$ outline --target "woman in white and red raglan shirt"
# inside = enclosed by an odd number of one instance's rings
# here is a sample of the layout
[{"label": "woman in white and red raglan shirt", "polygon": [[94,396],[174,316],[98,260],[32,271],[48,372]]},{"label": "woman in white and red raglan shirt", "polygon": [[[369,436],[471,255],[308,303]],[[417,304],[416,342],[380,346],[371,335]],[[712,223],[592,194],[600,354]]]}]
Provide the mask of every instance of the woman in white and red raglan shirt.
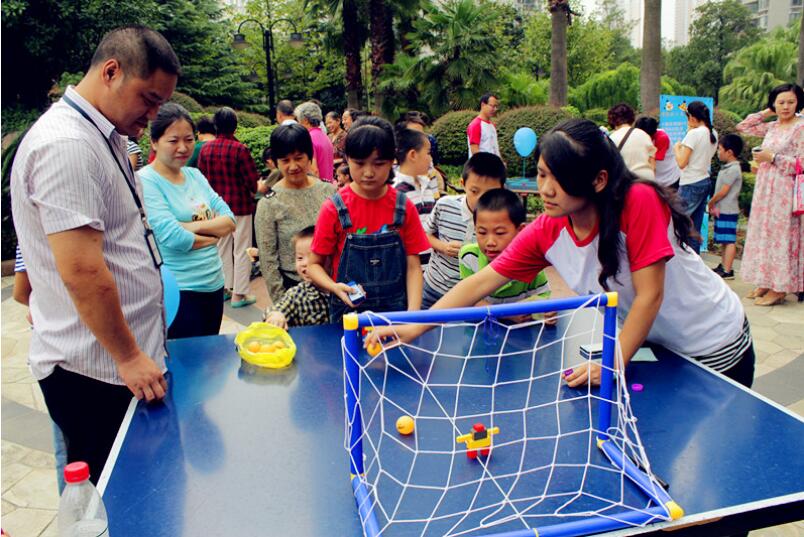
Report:
[{"label": "woman in white and red raglan shirt", "polygon": [[[432,307],[447,308],[471,305],[511,280],[530,281],[542,269],[552,265],[572,290],[580,294],[617,291],[622,326],[618,336],[626,365],[645,339],[684,355],[690,356],[748,387],[752,384],[755,358],[749,327],[739,297],[686,245],[692,224],[676,205],[676,196],[655,183],[639,181],[627,169],[616,148],[592,121],[571,119],[556,126],[538,142],[538,182],[545,211],[519,235],[489,266],[458,284]],[[571,387],[600,382],[600,366],[594,363],[590,368],[577,368],[565,379]],[[417,326],[394,327],[400,338],[408,341],[427,329]],[[369,341],[393,334],[387,329],[374,335]]]}]

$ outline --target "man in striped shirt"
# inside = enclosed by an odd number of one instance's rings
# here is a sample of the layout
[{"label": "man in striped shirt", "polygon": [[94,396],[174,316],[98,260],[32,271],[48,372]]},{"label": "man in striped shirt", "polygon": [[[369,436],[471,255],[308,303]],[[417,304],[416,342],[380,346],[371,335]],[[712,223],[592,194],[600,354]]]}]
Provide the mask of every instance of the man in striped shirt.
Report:
[{"label": "man in striped shirt", "polygon": [[436,203],[423,226],[433,250],[429,263],[424,273],[422,309],[427,309],[445,294],[460,281],[459,264],[458,256],[462,246],[476,241],[473,220],[473,212],[479,198],[486,192],[492,189],[505,187],[506,169],[500,157],[486,152],[475,153],[466,163],[462,175],[462,185],[465,190],[463,195],[441,197]]},{"label": "man in striped shirt", "polygon": [[12,168],[11,189],[13,215],[32,288],[30,307],[36,329],[32,334],[29,361],[33,376],[39,381],[50,415],[65,435],[68,461],[84,460],[90,465],[92,482],[97,482],[131,398],[160,399],[165,396],[165,330],[158,254],[141,208],[140,187],[128,161],[125,137],[137,135],[174,91],[181,66],[169,43],[159,33],[141,26],[129,26],[110,31],[99,44],[85,77],[35,123],[19,146]]}]

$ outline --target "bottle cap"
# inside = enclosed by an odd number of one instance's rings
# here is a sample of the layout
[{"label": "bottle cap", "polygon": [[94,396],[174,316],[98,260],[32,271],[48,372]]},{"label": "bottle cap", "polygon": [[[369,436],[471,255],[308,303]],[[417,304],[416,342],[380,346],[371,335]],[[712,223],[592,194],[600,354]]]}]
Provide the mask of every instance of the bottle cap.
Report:
[{"label": "bottle cap", "polygon": [[85,462],[79,461],[68,464],[64,467],[64,478],[67,483],[78,483],[89,479],[90,473],[88,464]]}]

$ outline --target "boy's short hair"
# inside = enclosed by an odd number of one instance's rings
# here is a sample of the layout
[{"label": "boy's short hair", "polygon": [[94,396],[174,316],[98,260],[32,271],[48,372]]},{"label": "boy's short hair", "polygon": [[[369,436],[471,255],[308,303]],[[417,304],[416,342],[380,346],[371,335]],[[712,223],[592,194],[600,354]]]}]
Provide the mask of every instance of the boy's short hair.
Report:
[{"label": "boy's short hair", "polygon": [[313,160],[313,147],[311,137],[307,129],[297,123],[277,127],[271,134],[270,139],[271,157],[274,163],[292,153],[298,151],[307,155],[309,159]]},{"label": "boy's short hair", "polygon": [[286,116],[294,116],[294,107],[292,101],[285,99],[278,101],[276,106],[276,110],[282,114]]},{"label": "boy's short hair", "polygon": [[215,125],[213,121],[210,117],[205,115],[205,116],[200,116],[196,124],[196,129],[199,134],[216,134]]},{"label": "boy's short hair", "polygon": [[718,145],[722,146],[725,150],[730,151],[735,157],[739,158],[742,152],[744,145],[743,139],[737,134],[733,133],[728,133],[719,138]]},{"label": "boy's short hair", "polygon": [[483,94],[480,99],[480,105],[487,104],[492,97],[497,98],[498,98],[496,94],[491,92],[486,92],[488,93]]},{"label": "boy's short hair", "polygon": [[519,195],[505,188],[496,188],[486,192],[479,198],[474,211],[473,216],[475,222],[480,211],[507,211],[510,221],[517,227],[526,221],[527,216],[525,208]]},{"label": "boy's short hair", "polygon": [[422,132],[406,128],[397,129],[396,134],[396,156],[397,162],[401,165],[406,161],[408,152],[412,150],[418,151],[422,149],[427,141],[427,136]]},{"label": "boy's short hair", "polygon": [[313,238],[315,230],[315,225],[311,226],[308,226],[297,232],[292,236],[292,244],[295,250],[296,243],[300,240],[309,238]]},{"label": "boy's short hair", "polygon": [[653,117],[647,116],[642,116],[637,118],[634,125],[635,127],[644,131],[650,136],[653,137],[656,133],[658,129],[659,124],[657,120]]},{"label": "boy's short hair", "polygon": [[272,152],[270,147],[266,147],[262,152],[262,161],[265,162],[271,160],[272,160]]},{"label": "boy's short hair", "polygon": [[477,152],[465,163],[462,174],[462,180],[466,182],[470,173],[474,173],[475,175],[499,179],[502,187],[506,180],[506,168],[501,158],[494,154],[486,152]]}]

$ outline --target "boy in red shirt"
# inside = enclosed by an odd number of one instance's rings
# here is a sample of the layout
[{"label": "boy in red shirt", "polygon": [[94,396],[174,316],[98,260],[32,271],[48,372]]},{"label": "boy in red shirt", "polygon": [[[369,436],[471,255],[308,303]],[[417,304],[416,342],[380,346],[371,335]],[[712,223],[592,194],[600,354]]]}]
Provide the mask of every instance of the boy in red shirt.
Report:
[{"label": "boy in red shirt", "polygon": [[[343,314],[351,310],[393,311],[420,309],[423,281],[419,255],[430,247],[414,205],[406,197],[388,184],[395,151],[393,129],[389,123],[378,118],[364,118],[353,125],[346,138],[345,152],[353,182],[342,189],[323,204],[316,224],[308,273],[315,284],[330,293],[330,322],[340,322]],[[359,289],[349,286],[350,281],[361,286],[366,299],[355,305],[348,296]],[[332,271],[329,275],[324,268],[328,257],[332,262]]]}]

